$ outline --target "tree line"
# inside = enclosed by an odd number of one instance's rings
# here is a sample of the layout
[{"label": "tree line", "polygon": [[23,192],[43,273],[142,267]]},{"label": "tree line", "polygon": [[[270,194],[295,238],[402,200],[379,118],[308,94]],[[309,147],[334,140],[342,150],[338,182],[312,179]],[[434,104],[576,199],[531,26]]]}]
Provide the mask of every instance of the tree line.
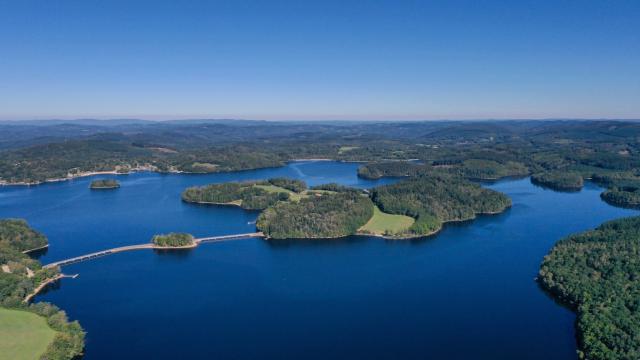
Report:
[{"label": "tree line", "polygon": [[579,341],[579,358],[597,360],[640,359],[640,217],[633,217],[606,222],[594,230],[572,235],[558,242],[544,259],[541,265],[538,278],[540,284],[554,296],[574,308],[577,313],[577,329]]},{"label": "tree line", "polygon": [[429,175],[423,175],[394,184],[372,188],[371,197],[374,203],[383,211],[387,213],[410,216],[416,219],[409,231],[416,235],[423,235],[432,233],[439,230],[444,222],[468,220],[475,218],[477,214],[501,212],[511,205],[511,200],[504,194],[488,189],[483,188],[479,185],[468,181],[458,176],[434,173]]},{"label": "tree line", "polygon": [[261,213],[256,223],[257,228],[270,238],[327,238],[348,236],[353,234],[370,219],[373,214],[373,205],[368,197],[356,191],[319,194],[294,202],[280,202],[268,208]]},{"label": "tree line", "polygon": [[[77,321],[69,322],[66,313],[50,303],[42,302],[28,304],[23,301],[35,288],[45,281],[59,275],[59,268],[43,268],[40,262],[29,257],[23,251],[46,245],[47,241],[46,237],[29,226],[26,221],[19,219],[0,219],[0,265],[4,265],[0,273],[0,306],[13,309],[30,311],[46,318],[49,326],[57,332],[52,343],[47,348],[41,359],[56,360],[69,360],[79,356],[83,353],[85,333]],[[30,277],[29,270],[34,274]]]}]

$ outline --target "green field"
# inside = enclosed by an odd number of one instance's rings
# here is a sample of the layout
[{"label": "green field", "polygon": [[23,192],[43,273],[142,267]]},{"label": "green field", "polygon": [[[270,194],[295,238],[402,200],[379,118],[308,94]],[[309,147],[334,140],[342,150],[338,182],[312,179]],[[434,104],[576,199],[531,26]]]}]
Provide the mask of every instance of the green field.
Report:
[{"label": "green field", "polygon": [[272,185],[253,185],[256,187],[272,193],[278,193],[282,192],[284,193],[288,193],[292,201],[298,201],[304,196],[301,194],[299,194],[287,189],[278,186]]},{"label": "green field", "polygon": [[338,154],[342,154],[359,148],[358,146],[341,146],[338,151]]},{"label": "green field", "polygon": [[312,195],[321,194],[336,193],[332,191],[322,190],[306,190],[300,193],[297,193],[287,189],[278,186],[270,185],[253,185],[256,187],[264,190],[268,192],[276,193],[281,192],[288,193],[291,201],[298,201],[303,198],[306,198]]},{"label": "green field", "polygon": [[0,360],[37,360],[43,354],[47,347],[53,340],[56,332],[47,325],[45,318],[29,312],[0,308]]},{"label": "green field", "polygon": [[365,233],[370,233],[378,235],[389,235],[400,234],[408,230],[415,220],[410,217],[402,215],[395,215],[384,213],[376,206],[374,206],[374,213],[371,219],[363,226],[359,230]]}]

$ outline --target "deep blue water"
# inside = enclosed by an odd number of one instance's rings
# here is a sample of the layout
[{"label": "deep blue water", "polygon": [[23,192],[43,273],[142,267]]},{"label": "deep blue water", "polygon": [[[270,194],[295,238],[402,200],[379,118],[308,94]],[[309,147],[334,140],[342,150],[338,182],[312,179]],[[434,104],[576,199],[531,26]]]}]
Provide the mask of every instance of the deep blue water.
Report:
[{"label": "deep blue water", "polygon": [[[611,207],[599,199],[601,189],[590,183],[578,193],[561,193],[536,187],[526,179],[496,182],[487,186],[508,194],[513,200],[513,208],[500,215],[482,217],[473,222],[446,226],[439,235],[423,240],[393,241],[365,237],[320,241],[269,241],[253,239],[203,245],[193,250],[175,253],[144,251],[119,254],[65,267],[65,273],[80,273],[77,279],[67,279],[37,299],[50,301],[62,307],[88,331],[85,359],[131,358],[136,359],[206,358],[233,359],[333,358],[350,359],[575,359],[574,314],[548,298],[533,282],[541,259],[558,239],[573,232],[590,229],[607,220],[637,214],[637,212]],[[50,237],[51,248],[41,259],[44,263],[118,245],[146,242],[155,232],[186,231],[199,236],[253,231],[256,213],[230,207],[195,206],[181,203],[179,193],[187,186],[215,182],[286,176],[304,179],[311,185],[328,182],[369,187],[383,182],[362,181],[356,177],[357,164],[325,162],[293,163],[283,168],[210,175],[161,175],[145,173],[118,177],[123,187],[115,191],[88,191],[89,178],[28,188],[12,187],[0,188],[0,217],[23,217]]]}]

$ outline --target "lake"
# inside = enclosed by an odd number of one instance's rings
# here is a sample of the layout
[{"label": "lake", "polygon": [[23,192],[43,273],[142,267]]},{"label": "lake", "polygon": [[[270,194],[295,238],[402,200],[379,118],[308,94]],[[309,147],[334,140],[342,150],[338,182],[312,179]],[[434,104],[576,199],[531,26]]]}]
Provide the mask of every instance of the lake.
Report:
[{"label": "lake", "polygon": [[[534,281],[541,260],[557,240],[573,232],[590,229],[607,220],[634,215],[636,211],[615,208],[599,200],[600,188],[588,182],[580,193],[555,192],[532,185],[528,179],[498,181],[484,186],[506,193],[513,199],[513,207],[501,215],[484,216],[472,222],[447,225],[439,235],[424,239],[392,240],[364,237],[327,240],[271,241],[252,239],[202,245],[193,250],[167,253],[144,251],[123,253],[65,267],[64,273],[81,275],[75,279],[65,279],[36,299],[56,303],[88,331],[85,360],[127,358],[138,359],[209,358],[230,359],[334,358],[407,359],[575,359],[574,315],[542,292]],[[191,232],[197,237],[254,232],[257,213],[233,207],[198,206],[181,202],[180,193],[185,187],[209,183],[286,176],[304,180],[310,185],[332,182],[361,187],[370,187],[398,180],[367,181],[356,177],[357,163],[320,162],[294,162],[280,168],[207,175],[164,175],[145,173],[117,176],[123,187],[114,191],[89,191],[89,178],[32,187],[0,187],[0,217],[21,217],[50,238],[50,249],[39,257],[45,263],[117,246],[147,242],[153,234],[174,231]]]}]

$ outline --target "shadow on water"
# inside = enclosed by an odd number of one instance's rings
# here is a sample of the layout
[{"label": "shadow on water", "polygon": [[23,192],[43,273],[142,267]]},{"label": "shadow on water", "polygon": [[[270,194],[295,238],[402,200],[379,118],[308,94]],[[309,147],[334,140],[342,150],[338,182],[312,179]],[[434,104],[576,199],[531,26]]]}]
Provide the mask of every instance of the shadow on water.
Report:
[{"label": "shadow on water", "polygon": [[32,258],[37,260],[41,257],[47,254],[49,248],[47,247],[44,248],[40,249],[29,252],[28,255]]},{"label": "shadow on water", "polygon": [[270,247],[274,249],[285,249],[297,247],[320,247],[331,246],[335,247],[342,246],[348,246],[365,242],[373,237],[359,236],[349,236],[347,237],[334,238],[300,239],[269,239],[263,241]]},{"label": "shadow on water", "polygon": [[464,228],[481,223],[499,223],[504,221],[508,218],[511,208],[509,208],[498,214],[479,214],[476,218],[462,221],[448,222],[444,224],[442,230],[436,233],[427,236],[404,238],[388,238],[363,234],[361,235],[354,235],[336,238],[321,238],[311,239],[307,238],[295,239],[272,239],[264,240],[269,246],[275,249],[286,249],[296,247],[348,246],[363,243],[369,241],[383,241],[388,244],[395,244],[402,245],[406,244],[415,245],[420,245],[430,243],[436,241],[441,234],[449,229],[456,228]]},{"label": "shadow on water", "polygon": [[46,286],[38,293],[37,297],[41,297],[45,295],[50,292],[53,292],[59,290],[62,286],[62,282],[66,279],[62,278],[50,283]]},{"label": "shadow on water", "polygon": [[155,255],[180,259],[185,259],[190,257],[194,251],[197,251],[197,247],[192,248],[178,249],[153,249],[153,252]]},{"label": "shadow on water", "polygon": [[549,190],[560,193],[577,193],[581,192],[584,188],[576,189],[570,189],[558,188],[553,186],[547,185],[545,185],[530,178],[530,182],[535,188],[539,188],[545,190]]}]

